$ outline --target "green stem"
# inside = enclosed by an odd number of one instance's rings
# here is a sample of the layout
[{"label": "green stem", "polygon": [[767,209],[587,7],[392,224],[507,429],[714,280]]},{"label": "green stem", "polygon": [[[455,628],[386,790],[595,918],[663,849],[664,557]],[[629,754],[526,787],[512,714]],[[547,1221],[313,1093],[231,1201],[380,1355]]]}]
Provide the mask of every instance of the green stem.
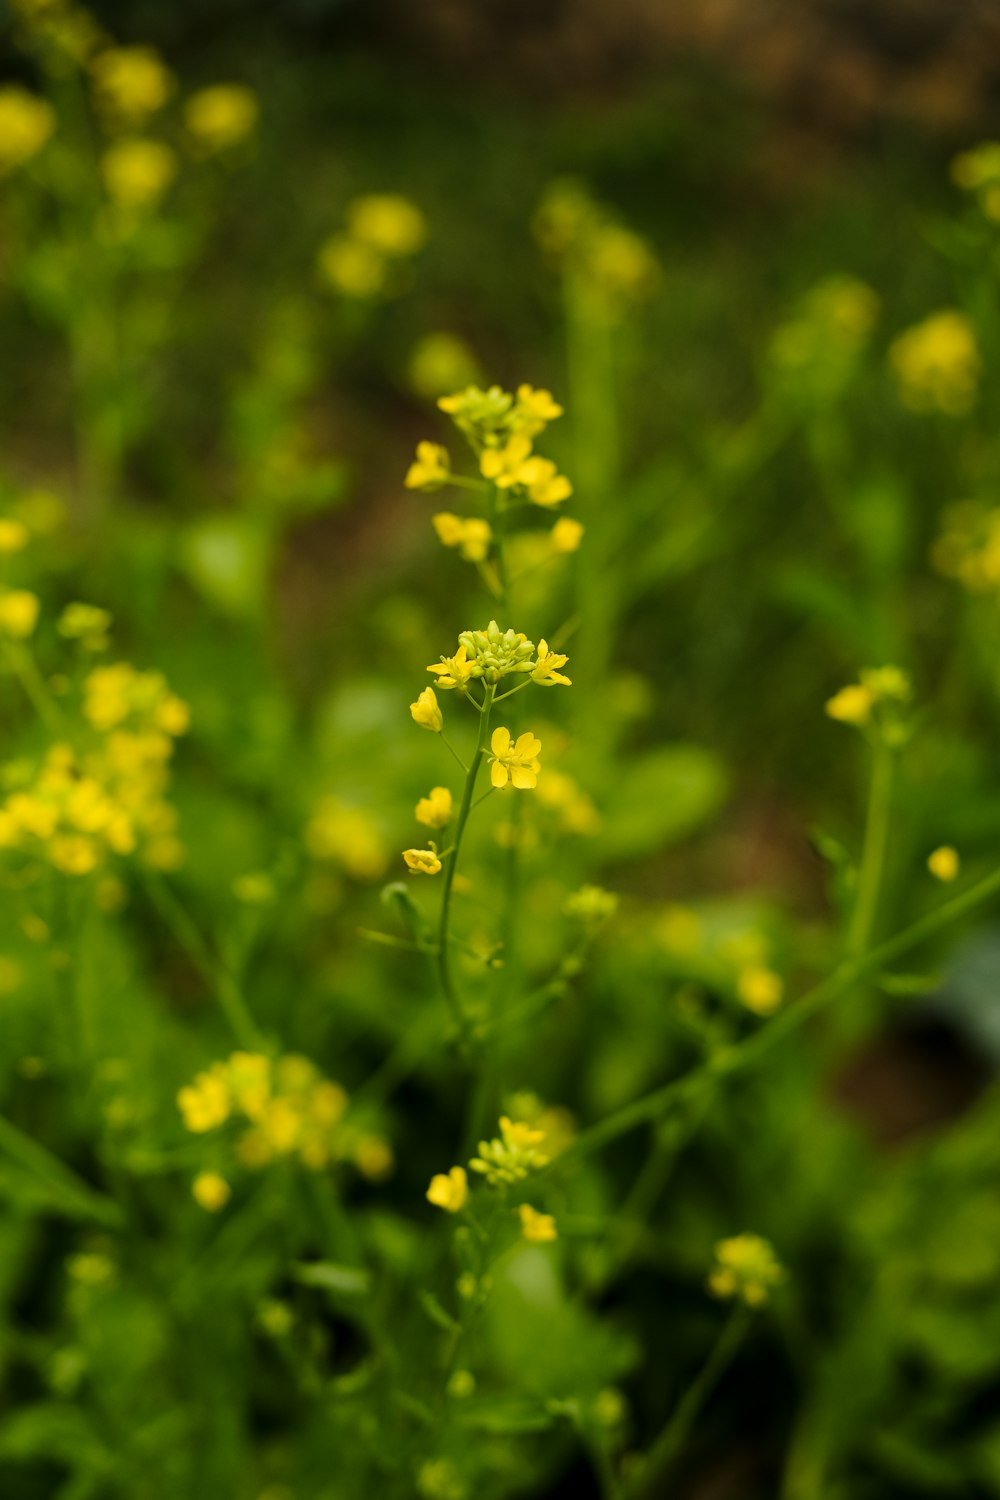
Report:
[{"label": "green stem", "polygon": [[55,701],[37,666],[30,649],[20,643],[9,643],[6,648],[8,662],[32,705],[47,728],[54,734],[59,735],[63,733],[62,717]]},{"label": "green stem", "polygon": [[494,485],[490,489],[489,510],[489,520],[494,533],[496,568],[500,602],[505,615],[509,619],[510,609],[509,584],[505,548],[506,517],[505,508],[501,505],[498,488]]},{"label": "green stem", "polygon": [[717,1054],[702,1065],[616,1111],[579,1135],[557,1159],[561,1163],[600,1148],[645,1122],[659,1117],[674,1105],[697,1094],[720,1076],[744,1071],[846,991],[860,978],[903,955],[1000,892],[1000,869],[996,870],[865,954],[847,960],[830,975],[803,995],[799,1001],[745,1040]]},{"label": "green stem", "polygon": [[463,1035],[467,1028],[467,1018],[456,988],[451,970],[449,928],[452,890],[463,836],[471,809],[474,790],[484,752],[488,743],[490,716],[495,688],[488,684],[485,689],[485,698],[480,718],[479,735],[470,766],[467,771],[463,794],[455,827],[454,843],[445,870],[438,929],[437,970],[442,991]]},{"label": "green stem", "polygon": [[123,1213],[118,1205],[90,1187],[46,1148],[26,1135],[10,1121],[0,1117],[0,1149],[34,1175],[50,1189],[55,1200],[60,1201],[68,1213],[91,1219],[111,1227],[121,1227]]},{"label": "green stem", "polygon": [[155,906],[175,938],[201,974],[214,989],[235,1036],[242,1046],[250,1050],[261,1050],[262,1040],[238,984],[228,969],[215,958],[198,928],[169,885],[151,872],[146,871],[146,887]]},{"label": "green stem", "polygon": [[847,937],[848,956],[859,956],[868,946],[874,925],[884,869],[888,838],[894,765],[894,751],[882,741],[875,746],[856,898]]},{"label": "green stem", "polygon": [[749,1326],[750,1312],[741,1302],[734,1309],[721,1331],[707,1359],[687,1390],[666,1425],[652,1444],[634,1476],[624,1488],[625,1500],[647,1493],[653,1494],[653,1488],[682,1447],[707,1399],[734,1356]]}]

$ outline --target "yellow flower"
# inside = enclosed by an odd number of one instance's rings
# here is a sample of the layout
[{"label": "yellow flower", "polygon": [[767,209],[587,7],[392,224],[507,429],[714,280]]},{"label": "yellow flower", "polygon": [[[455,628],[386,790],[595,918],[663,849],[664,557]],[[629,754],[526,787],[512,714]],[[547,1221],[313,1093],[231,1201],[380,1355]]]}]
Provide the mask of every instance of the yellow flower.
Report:
[{"label": "yellow flower", "polygon": [[194,1133],[204,1133],[225,1122],[231,1111],[231,1100],[227,1071],[224,1064],[216,1063],[211,1070],[198,1074],[192,1084],[181,1089],[177,1096],[177,1103],[187,1129]]},{"label": "yellow flower", "polygon": [[0,518],[0,555],[8,555],[23,549],[27,544],[29,537],[28,529],[20,521],[7,518]]},{"label": "yellow flower", "polygon": [[861,726],[869,722],[874,702],[874,696],[870,689],[859,683],[846,686],[837,692],[825,705],[825,711],[828,716],[840,722]]},{"label": "yellow flower", "polygon": [[443,730],[443,719],[434,690],[428,686],[419,694],[417,700],[410,705],[411,716],[418,725],[438,734]]},{"label": "yellow flower", "polygon": [[0,593],[0,634],[15,639],[24,639],[32,634],[37,623],[40,605],[36,595],[26,590],[9,590]]},{"label": "yellow flower", "polygon": [[740,1297],[745,1304],[752,1307],[760,1305],[767,1301],[771,1290],[785,1279],[785,1273],[769,1243],[759,1236],[745,1233],[722,1241],[715,1246],[717,1264],[708,1281],[709,1290],[716,1296],[722,1298]]},{"label": "yellow flower", "polygon": [[98,651],[108,646],[108,634],[112,621],[111,614],[101,608],[83,603],[71,603],[65,607],[57,622],[57,630],[65,639],[78,640],[87,651]]},{"label": "yellow flower", "polygon": [[430,399],[435,399],[461,385],[467,385],[479,378],[480,373],[474,354],[458,336],[445,331],[426,334],[413,348],[408,362],[408,377],[411,385],[418,395]]},{"label": "yellow flower", "polygon": [[380,1137],[372,1135],[365,1135],[359,1138],[352,1152],[354,1164],[364,1177],[373,1182],[381,1181],[391,1175],[395,1164],[394,1154],[390,1143]]},{"label": "yellow flower", "polygon": [[450,1213],[458,1213],[467,1202],[468,1192],[467,1173],[461,1166],[453,1166],[447,1174],[436,1174],[432,1179],[426,1193],[427,1200],[432,1204]]},{"label": "yellow flower", "polygon": [[226,1180],[218,1173],[206,1171],[198,1174],[192,1184],[192,1194],[199,1206],[208,1212],[216,1212],[223,1208],[231,1196],[231,1189]]},{"label": "yellow flower", "polygon": [[403,852],[403,857],[411,873],[420,873],[430,876],[439,873],[442,867],[441,861],[435,851],[431,849],[409,849]]},{"label": "yellow flower", "polygon": [[970,409],[976,397],[981,361],[974,331],[963,313],[953,310],[946,310],[935,314],[899,336],[890,347],[889,361],[898,383],[904,404],[917,411],[936,409],[951,415],[959,415]]},{"label": "yellow flower", "polygon": [[594,885],[584,885],[567,897],[563,905],[564,914],[587,924],[596,924],[604,922],[614,915],[618,909],[619,899],[616,894]]},{"label": "yellow flower", "polygon": [[487,557],[492,537],[492,531],[488,522],[480,518],[464,519],[451,513],[441,512],[432,517],[432,523],[440,541],[447,547],[458,547],[465,561],[479,563]]},{"label": "yellow flower", "polygon": [[941,846],[933,851],[928,858],[927,863],[928,869],[937,880],[947,883],[956,879],[960,870],[960,858],[956,850],[950,846]]},{"label": "yellow flower", "polygon": [[539,641],[537,649],[537,662],[531,674],[532,680],[540,685],[572,685],[570,679],[557,670],[568,662],[568,656],[549,651],[544,638]]},{"label": "yellow flower", "polygon": [[46,144],[55,130],[56,120],[53,110],[47,102],[17,84],[0,87],[0,175],[19,167],[37,154]]},{"label": "yellow flower", "polygon": [[306,845],[313,858],[336,861],[352,879],[364,881],[378,879],[385,871],[389,863],[390,853],[375,821],[364,808],[350,806],[331,796],[325,796],[316,805],[305,831]]},{"label": "yellow flower", "polygon": [[415,461],[411,464],[404,481],[405,487],[430,491],[438,489],[450,481],[450,459],[447,449],[441,445],[426,441],[417,444]]},{"label": "yellow flower", "polygon": [[221,152],[229,149],[243,140],[255,129],[259,115],[259,101],[253,90],[245,86],[220,84],[201,89],[189,98],[184,107],[184,121],[189,133],[205,152]]},{"label": "yellow flower", "polygon": [[563,415],[563,408],[557,404],[548,390],[532,388],[529,384],[522,384],[516,390],[516,402],[512,415],[512,425],[515,430],[532,437],[540,433],[552,421]]},{"label": "yellow flower", "polygon": [[104,154],[101,161],[101,169],[107,191],[111,197],[124,207],[134,209],[153,207],[165,194],[177,173],[177,160],[172,150],[160,141],[136,138],[121,141],[111,146]]},{"label": "yellow flower", "polygon": [[781,977],[771,969],[760,965],[748,965],[740,971],[737,980],[737,994],[742,1003],[750,1010],[760,1016],[770,1015],[780,1006],[783,996],[783,983]]},{"label": "yellow flower", "polygon": [[113,48],[98,54],[91,65],[98,102],[110,113],[129,125],[139,125],[163,107],[173,90],[173,78],[154,49],[142,46]]},{"label": "yellow flower", "polygon": [[523,1238],[531,1243],[544,1243],[556,1240],[558,1235],[554,1216],[537,1212],[530,1204],[521,1204],[518,1208]]},{"label": "yellow flower", "polygon": [[334,289],[352,297],[362,300],[378,296],[385,284],[385,262],[379,253],[370,246],[342,234],[336,234],[327,238],[321,246],[317,258],[317,265],[321,278]]},{"label": "yellow flower", "polygon": [[522,433],[513,435],[503,448],[488,447],[480,456],[480,469],[483,476],[495,483],[498,488],[505,489],[525,482],[522,475],[525,464],[531,453],[531,439]]},{"label": "yellow flower", "polygon": [[[461,645],[453,658],[442,658],[441,662],[427,666],[427,671],[437,675],[437,686],[443,689],[457,689],[464,690],[471,679],[481,675],[479,663],[475,659],[467,660],[467,646]],[[424,693],[433,691],[427,688]]]},{"label": "yellow flower", "polygon": [[473,1170],[485,1176],[490,1186],[509,1185],[525,1178],[533,1171],[547,1166],[551,1157],[538,1148],[545,1142],[546,1132],[521,1121],[514,1121],[503,1115],[499,1122],[501,1135],[490,1141],[480,1141],[478,1156],[471,1158],[469,1165]]},{"label": "yellow flower", "polygon": [[538,759],[542,743],[529,732],[522,733],[512,746],[510,731],[501,726],[494,730],[491,740],[491,783],[496,788],[501,789],[511,784],[518,789],[530,789],[535,787],[540,766]]},{"label": "yellow flower", "polygon": [[550,543],[555,552],[565,554],[572,553],[579,548],[584,532],[584,526],[578,521],[569,517],[561,517],[556,522],[550,533]]},{"label": "yellow flower", "polygon": [[452,794],[448,788],[438,786],[433,788],[427,797],[420,799],[416,807],[415,814],[417,821],[426,826],[438,829],[445,827],[452,816],[453,804]]},{"label": "yellow flower", "polygon": [[950,164],[950,174],[953,181],[958,187],[967,190],[977,190],[1000,179],[1000,142],[983,142],[975,147],[957,155]]},{"label": "yellow flower", "polygon": [[375,194],[357,198],[348,205],[346,217],[349,230],[354,238],[387,256],[400,257],[412,255],[421,248],[427,237],[426,221],[420,209],[404,196],[391,194]]},{"label": "yellow flower", "polygon": [[520,476],[518,482],[527,488],[528,494],[533,503],[547,508],[560,503],[569,497],[573,492],[571,482],[563,475],[559,474],[553,461],[536,456],[531,456],[520,466]]}]

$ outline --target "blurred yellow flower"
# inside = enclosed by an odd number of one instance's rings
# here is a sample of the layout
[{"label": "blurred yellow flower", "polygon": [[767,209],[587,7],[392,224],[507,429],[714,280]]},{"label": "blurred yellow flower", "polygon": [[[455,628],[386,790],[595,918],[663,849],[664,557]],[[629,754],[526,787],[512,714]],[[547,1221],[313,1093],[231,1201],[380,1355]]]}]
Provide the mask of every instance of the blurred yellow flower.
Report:
[{"label": "blurred yellow flower", "polygon": [[960,872],[960,858],[956,850],[950,846],[941,846],[933,851],[927,859],[927,866],[932,875],[941,882],[948,883],[954,881]]},{"label": "blurred yellow flower", "polygon": [[492,537],[492,529],[485,519],[475,517],[466,519],[450,513],[442,512],[432,517],[432,523],[439,540],[447,547],[457,547],[465,561],[476,563],[483,561],[488,555]]},{"label": "blurred yellow flower", "polygon": [[434,690],[428,687],[419,694],[417,700],[410,705],[411,716],[418,725],[438,734],[443,730],[443,719]]},{"label": "blurred yellow flower", "polygon": [[20,521],[7,518],[0,518],[0,555],[8,555],[23,549],[28,542],[29,534],[25,525]]},{"label": "blurred yellow flower", "polygon": [[403,852],[403,857],[410,872],[431,876],[439,873],[442,867],[441,861],[435,851],[431,849],[409,849]]},{"label": "blurred yellow flower", "polygon": [[889,360],[904,404],[916,411],[938,410],[950,415],[961,415],[970,409],[976,399],[981,360],[974,331],[965,315],[955,310],[945,310],[931,316],[899,336],[890,347]]},{"label": "blurred yellow flower", "polygon": [[541,742],[530,732],[522,733],[512,746],[510,731],[501,725],[495,729],[491,738],[491,781],[494,788],[505,789],[509,784],[518,789],[531,789],[536,786],[540,765],[538,758],[541,750]]},{"label": "blurred yellow flower", "polygon": [[427,441],[423,441],[417,444],[416,458],[408,470],[404,482],[406,488],[433,491],[448,483],[451,476],[449,455],[446,447]]},{"label": "blurred yellow flower", "polygon": [[550,533],[550,541],[553,548],[557,553],[567,554],[575,551],[579,548],[584,532],[584,526],[578,521],[569,517],[561,517],[556,522]]},{"label": "blurred yellow flower", "polygon": [[142,46],[112,48],[98,54],[90,64],[98,105],[118,122],[133,127],[141,125],[164,106],[173,91],[174,83],[172,75],[154,49]]},{"label": "blurred yellow flower", "polygon": [[208,1212],[217,1212],[223,1208],[231,1196],[231,1189],[226,1180],[219,1173],[207,1171],[198,1174],[192,1184],[192,1194],[199,1206]]},{"label": "blurred yellow flower", "polygon": [[191,95],[184,105],[184,123],[190,135],[202,150],[209,153],[223,152],[238,144],[254,131],[259,117],[260,108],[257,96],[252,89],[240,84],[220,84],[204,88]]},{"label": "blurred yellow flower", "polygon": [[452,817],[453,803],[452,794],[448,788],[437,786],[432,789],[428,796],[419,800],[416,806],[415,812],[416,820],[425,826],[438,829],[445,827]]},{"label": "blurred yellow flower", "polygon": [[780,1006],[784,991],[783,981],[777,973],[762,965],[753,964],[745,967],[739,972],[737,979],[737,995],[741,1002],[750,1010],[760,1016],[770,1015]]},{"label": "blurred yellow flower", "polygon": [[0,593],[0,634],[15,639],[24,639],[30,636],[36,627],[40,607],[38,597],[32,592],[25,590],[8,590]]},{"label": "blurred yellow flower", "polygon": [[468,386],[482,377],[475,355],[460,338],[446,330],[425,335],[414,347],[409,357],[408,377],[413,390],[424,398],[435,399],[459,387]]},{"label": "blurred yellow flower", "polygon": [[447,1174],[436,1174],[432,1179],[426,1193],[427,1201],[449,1213],[458,1213],[464,1206],[468,1197],[468,1184],[466,1170],[460,1166],[453,1166]]},{"label": "blurred yellow flower", "polygon": [[143,209],[155,206],[169,188],[177,173],[177,160],[173,151],[161,142],[148,139],[133,138],[115,143],[107,149],[101,160],[101,171],[109,195],[124,208]]},{"label": "blurred yellow flower", "polygon": [[336,861],[352,879],[361,881],[378,879],[383,875],[389,864],[391,852],[371,814],[363,808],[349,805],[332,796],[323,796],[315,806],[305,830],[306,847],[314,859]]},{"label": "blurred yellow flower", "polygon": [[385,260],[373,247],[340,233],[328,237],[320,247],[317,258],[317,265],[320,276],[331,288],[353,298],[364,300],[377,296],[384,288],[386,277]]},{"label": "blurred yellow flower", "polygon": [[353,238],[386,256],[397,257],[412,255],[421,248],[427,237],[426,221],[420,209],[406,197],[393,194],[375,194],[357,198],[348,205],[346,215],[348,228]]},{"label": "blurred yellow flower", "polygon": [[518,1208],[522,1235],[525,1240],[534,1243],[552,1242],[558,1238],[556,1222],[553,1216],[538,1212],[530,1204],[521,1204]]},{"label": "blurred yellow flower", "polygon": [[522,484],[522,469],[531,452],[531,439],[523,433],[516,433],[501,447],[489,447],[480,455],[480,468],[482,475],[503,489]]},{"label": "blurred yellow flower", "polygon": [[515,404],[511,417],[512,430],[533,437],[542,432],[547,425],[561,416],[564,410],[554,399],[549,391],[544,389],[536,389],[527,384],[522,384],[517,389],[515,396]]},{"label": "blurred yellow flower", "polygon": [[55,130],[56,120],[53,110],[47,102],[18,85],[12,84],[0,87],[0,175],[12,170],[30,160],[45,146]]},{"label": "blurred yellow flower", "polygon": [[785,1279],[785,1273],[768,1241],[756,1235],[746,1233],[718,1242],[715,1250],[717,1265],[707,1280],[709,1289],[715,1296],[725,1299],[739,1297],[747,1306],[756,1307],[767,1301],[771,1291]]},{"label": "blurred yellow flower", "polygon": [[825,712],[831,718],[841,722],[861,726],[869,722],[874,702],[874,696],[870,689],[859,683],[847,685],[831,697],[825,704]]},{"label": "blurred yellow flower", "polygon": [[558,670],[568,662],[568,655],[549,651],[545,638],[539,640],[537,651],[537,661],[531,673],[532,680],[539,685],[572,685],[571,680]]},{"label": "blurred yellow flower", "polygon": [[508,1116],[500,1116],[500,1135],[489,1141],[479,1141],[479,1154],[470,1160],[470,1167],[485,1177],[490,1186],[510,1185],[527,1177],[532,1171],[539,1170],[549,1164],[550,1156],[538,1148],[545,1142],[545,1131],[520,1121],[512,1121]]}]

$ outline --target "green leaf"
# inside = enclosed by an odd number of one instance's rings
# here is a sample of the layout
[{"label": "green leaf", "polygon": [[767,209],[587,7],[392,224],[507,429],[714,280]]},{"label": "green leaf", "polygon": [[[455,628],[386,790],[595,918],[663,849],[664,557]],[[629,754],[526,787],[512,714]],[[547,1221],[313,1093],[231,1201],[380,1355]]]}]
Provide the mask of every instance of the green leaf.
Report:
[{"label": "green leaf", "polygon": [[268,528],[242,515],[223,513],[201,519],[185,527],[180,538],[180,563],[191,581],[210,602],[226,614],[238,617],[247,617],[258,613],[264,603],[272,549],[272,537]]},{"label": "green leaf", "polygon": [[302,1285],[321,1288],[345,1296],[365,1296],[370,1293],[372,1280],[370,1272],[363,1268],[327,1262],[299,1262],[292,1267],[292,1275]]}]

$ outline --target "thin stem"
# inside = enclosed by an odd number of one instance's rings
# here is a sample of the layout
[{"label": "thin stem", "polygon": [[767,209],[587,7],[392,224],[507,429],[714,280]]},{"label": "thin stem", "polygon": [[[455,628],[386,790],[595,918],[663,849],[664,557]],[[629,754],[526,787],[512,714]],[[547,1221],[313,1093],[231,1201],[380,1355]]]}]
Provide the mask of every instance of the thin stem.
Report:
[{"label": "thin stem", "polygon": [[856,956],[864,952],[869,943],[874,924],[885,863],[891,806],[891,792],[895,757],[892,749],[880,740],[874,751],[865,828],[856,897],[847,938],[847,951],[850,956]]},{"label": "thin stem", "polygon": [[558,1156],[559,1163],[600,1148],[644,1122],[657,1118],[675,1104],[698,1093],[716,1078],[745,1070],[852,986],[858,979],[903,955],[1000,892],[1000,867],[969,888],[945,902],[869,952],[844,962],[836,971],[804,994],[798,1002],[744,1041],[714,1055],[707,1062],[616,1111],[582,1133]]},{"label": "thin stem", "polygon": [[653,1491],[653,1485],[658,1481],[683,1445],[708,1397],[734,1356],[749,1326],[750,1317],[748,1308],[739,1302],[723,1327],[707,1359],[676,1407],[675,1411],[649,1449],[634,1476],[624,1488],[625,1500]]},{"label": "thin stem", "polygon": [[438,931],[437,971],[442,990],[454,1017],[464,1035],[467,1028],[467,1018],[455,986],[450,964],[449,927],[452,891],[463,836],[471,809],[475,785],[485,749],[488,743],[490,715],[494,691],[492,684],[485,687],[485,700],[480,719],[480,731],[471,764],[467,770],[462,799],[455,827],[454,844],[445,868]]},{"label": "thin stem", "polygon": [[151,872],[146,872],[146,887],[155,906],[175,938],[203,976],[214,989],[235,1036],[243,1047],[258,1051],[262,1044],[260,1035],[238,984],[228,969],[215,958],[198,928],[169,885]]},{"label": "thin stem", "polygon": [[525,688],[531,685],[532,678],[527,675],[523,681],[513,688],[508,690],[494,699],[494,703],[497,704],[521,691]]},{"label": "thin stem", "polygon": [[469,769],[449,741],[443,731],[439,731],[441,739],[444,744],[461,768],[464,774],[468,775]]},{"label": "thin stem", "polygon": [[36,664],[31,651],[20,643],[9,643],[6,648],[7,659],[26,694],[42,721],[51,732],[58,735],[63,732],[62,716],[56,703]]},{"label": "thin stem", "polygon": [[495,536],[495,559],[500,601],[505,614],[509,619],[510,608],[508,575],[505,550],[506,510],[500,503],[500,497],[498,487],[494,485],[490,488],[489,507],[489,519]]},{"label": "thin stem", "polygon": [[93,1189],[45,1147],[25,1134],[11,1122],[0,1116],[0,1149],[32,1173],[51,1190],[55,1199],[61,1201],[68,1213],[92,1219],[111,1227],[121,1227],[123,1217],[120,1206]]}]

